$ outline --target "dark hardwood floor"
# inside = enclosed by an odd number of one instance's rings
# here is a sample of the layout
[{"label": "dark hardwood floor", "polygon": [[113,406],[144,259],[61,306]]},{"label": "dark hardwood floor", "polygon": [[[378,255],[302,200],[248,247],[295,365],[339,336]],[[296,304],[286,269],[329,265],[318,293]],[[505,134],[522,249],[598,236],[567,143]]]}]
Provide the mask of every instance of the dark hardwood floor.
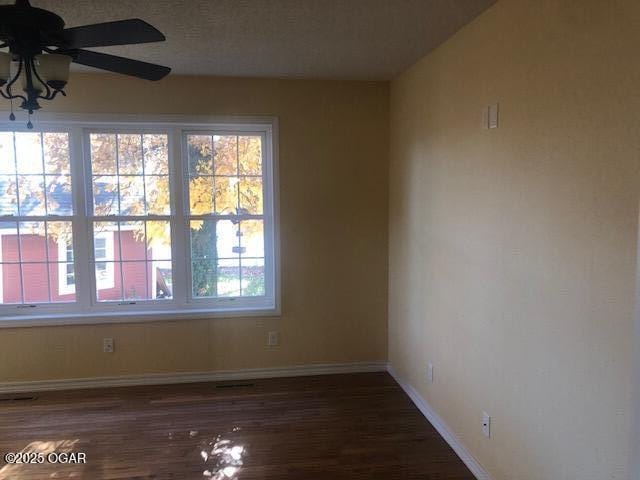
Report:
[{"label": "dark hardwood floor", "polygon": [[377,479],[473,480],[473,476],[387,373],[372,373],[181,385],[101,389],[78,391],[37,393],[35,399],[15,401],[0,398],[0,453],[27,451],[42,453],[45,457],[52,452],[86,452],[86,464],[6,464],[0,458],[0,480],[77,479],[81,480],[120,479],[214,479],[218,480],[289,479]]}]

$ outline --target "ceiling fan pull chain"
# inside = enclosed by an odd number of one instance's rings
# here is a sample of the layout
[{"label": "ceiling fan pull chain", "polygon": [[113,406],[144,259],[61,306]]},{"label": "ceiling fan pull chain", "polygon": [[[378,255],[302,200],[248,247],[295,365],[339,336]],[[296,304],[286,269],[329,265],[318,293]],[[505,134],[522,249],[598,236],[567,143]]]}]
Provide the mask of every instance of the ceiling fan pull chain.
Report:
[{"label": "ceiling fan pull chain", "polygon": [[11,112],[9,117],[10,121],[15,121],[15,115],[13,111],[13,99],[10,99],[10,108]]},{"label": "ceiling fan pull chain", "polygon": [[31,112],[29,112],[28,117],[28,119],[27,128],[31,130],[32,128],[33,130],[33,125],[31,121]]}]

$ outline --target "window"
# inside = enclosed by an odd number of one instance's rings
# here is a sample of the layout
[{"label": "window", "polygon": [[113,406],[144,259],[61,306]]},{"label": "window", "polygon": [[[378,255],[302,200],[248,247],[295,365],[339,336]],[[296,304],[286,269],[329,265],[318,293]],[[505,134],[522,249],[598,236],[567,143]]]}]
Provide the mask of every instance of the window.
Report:
[{"label": "window", "polygon": [[[90,222],[94,237],[94,243],[92,268],[95,272],[96,298],[98,302],[118,301],[123,302],[146,300],[167,300],[173,297],[169,294],[157,295],[158,287],[152,284],[152,280],[167,282],[172,277],[171,218],[171,196],[169,174],[168,135],[160,133],[127,133],[89,132],[87,142],[89,146],[92,190]],[[116,280],[111,289],[100,289],[100,282],[108,272],[115,272]],[[107,254],[104,234],[111,234],[118,246]]]},{"label": "window", "polygon": [[109,320],[139,314],[141,318],[175,318],[176,314],[227,314],[277,313],[277,286],[274,193],[273,126],[271,121],[252,123],[180,123],[156,121],[150,124],[70,121],[46,122],[36,126],[40,131],[1,130],[15,125],[0,124],[0,316],[5,320],[73,318]]},{"label": "window", "polygon": [[213,134],[186,134],[188,163],[189,217],[191,253],[191,287],[193,297],[199,298],[264,296],[265,292],[264,224],[262,170],[262,140],[260,136],[242,135],[219,135]]},{"label": "window", "polygon": [[69,154],[69,134],[64,132],[0,132],[0,267],[2,271],[2,304],[15,304],[19,309],[30,308],[32,304],[43,303],[75,302],[75,295],[60,295],[54,286],[59,268],[67,268],[66,258],[57,256],[56,239],[71,237],[73,229],[73,212]]}]

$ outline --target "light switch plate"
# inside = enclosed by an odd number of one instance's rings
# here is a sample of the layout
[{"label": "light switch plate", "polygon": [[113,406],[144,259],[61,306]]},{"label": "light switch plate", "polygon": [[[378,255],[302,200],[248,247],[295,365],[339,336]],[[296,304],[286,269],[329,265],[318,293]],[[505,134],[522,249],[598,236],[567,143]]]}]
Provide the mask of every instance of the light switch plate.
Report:
[{"label": "light switch plate", "polygon": [[490,438],[491,432],[491,417],[485,412],[483,412],[482,427],[482,431],[484,436],[488,438]]},{"label": "light switch plate", "polygon": [[499,124],[499,105],[500,104],[496,103],[488,106],[488,128],[493,129],[498,128]]}]

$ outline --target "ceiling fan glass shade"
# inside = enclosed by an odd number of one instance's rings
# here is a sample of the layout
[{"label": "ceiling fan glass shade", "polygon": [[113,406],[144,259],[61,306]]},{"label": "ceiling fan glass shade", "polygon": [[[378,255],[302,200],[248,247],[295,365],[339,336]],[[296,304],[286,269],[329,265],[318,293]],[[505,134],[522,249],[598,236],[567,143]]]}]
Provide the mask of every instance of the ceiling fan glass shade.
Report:
[{"label": "ceiling fan glass shade", "polygon": [[11,54],[4,52],[0,52],[0,85],[2,85],[8,81],[10,76],[10,70],[12,58]]},{"label": "ceiling fan glass shade", "polygon": [[70,66],[72,60],[71,56],[59,54],[41,54],[35,56],[35,65],[39,76],[52,87],[57,88],[57,86],[63,87],[68,82]]}]

